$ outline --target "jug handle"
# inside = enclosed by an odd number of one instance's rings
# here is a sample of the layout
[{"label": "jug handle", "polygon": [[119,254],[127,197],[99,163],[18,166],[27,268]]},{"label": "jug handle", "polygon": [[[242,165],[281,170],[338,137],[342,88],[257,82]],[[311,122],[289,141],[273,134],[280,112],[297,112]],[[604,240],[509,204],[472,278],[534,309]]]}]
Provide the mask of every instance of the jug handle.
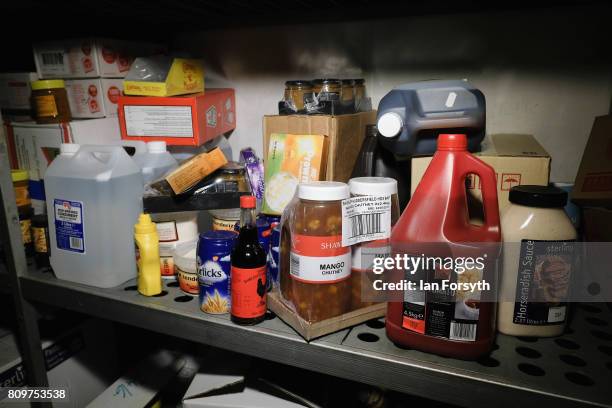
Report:
[{"label": "jug handle", "polygon": [[[106,153],[110,154],[110,158],[108,163],[113,163],[117,160],[118,156],[123,149],[121,146],[111,145],[83,145],[76,154],[78,155],[82,153],[84,155],[88,155],[92,156],[96,160],[100,160],[96,157],[95,153]],[[121,149],[117,149],[118,146]]]},{"label": "jug handle", "polygon": [[494,169],[490,166],[474,156],[468,155],[464,157],[466,161],[462,178],[463,181],[467,175],[471,173],[478,175],[480,179],[484,214],[485,217],[483,227],[494,227],[498,229],[500,224],[497,191],[497,181]]}]

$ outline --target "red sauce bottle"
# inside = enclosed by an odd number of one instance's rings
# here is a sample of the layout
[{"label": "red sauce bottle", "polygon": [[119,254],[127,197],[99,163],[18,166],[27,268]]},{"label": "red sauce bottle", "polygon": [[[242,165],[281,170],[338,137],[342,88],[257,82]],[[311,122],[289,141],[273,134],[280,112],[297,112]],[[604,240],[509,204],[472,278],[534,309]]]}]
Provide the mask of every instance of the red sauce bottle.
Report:
[{"label": "red sauce bottle", "polygon": [[[392,232],[391,238],[392,256],[407,254],[413,257],[441,259],[478,258],[482,263],[461,272],[452,265],[441,267],[434,262],[412,274],[404,270],[392,270],[389,277],[396,282],[400,279],[413,280],[417,286],[420,281],[436,283],[441,286],[444,280],[452,282],[474,281],[474,277],[490,284],[491,291],[485,291],[413,290],[406,289],[401,296],[388,303],[386,330],[388,337],[396,344],[437,354],[464,359],[474,359],[489,352],[493,344],[495,332],[495,309],[494,290],[496,282],[496,262],[499,255],[501,236],[495,172],[491,167],[467,152],[467,135],[457,134],[441,134],[438,139],[437,151],[409,203]],[[466,185],[466,177],[471,173],[479,176],[483,200],[484,222],[481,226],[470,223]]]}]

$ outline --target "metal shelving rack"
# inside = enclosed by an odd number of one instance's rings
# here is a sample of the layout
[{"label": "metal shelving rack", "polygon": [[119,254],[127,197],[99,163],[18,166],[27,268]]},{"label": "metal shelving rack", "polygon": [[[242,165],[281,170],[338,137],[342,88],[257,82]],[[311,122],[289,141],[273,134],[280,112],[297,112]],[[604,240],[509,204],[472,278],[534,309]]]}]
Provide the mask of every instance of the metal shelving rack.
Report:
[{"label": "metal shelving rack", "polygon": [[475,363],[446,358],[398,347],[390,342],[384,334],[384,319],[376,320],[320,338],[309,343],[305,341],[288,326],[273,315],[260,325],[249,327],[236,326],[225,316],[206,315],[198,310],[197,299],[182,294],[175,284],[166,284],[163,296],[149,298],[138,295],[133,281],[113,289],[100,289],[56,279],[51,272],[40,271],[28,266],[20,239],[19,223],[10,179],[5,145],[0,142],[0,191],[2,199],[5,230],[10,238],[9,267],[6,276],[16,302],[24,358],[31,385],[47,385],[46,373],[33,303],[47,304],[185,339],[339,377],[466,407],[506,407],[543,405],[561,407],[612,407],[612,307],[606,303],[584,304],[576,308],[569,331],[561,338],[532,340],[498,335],[496,349],[487,357]]}]

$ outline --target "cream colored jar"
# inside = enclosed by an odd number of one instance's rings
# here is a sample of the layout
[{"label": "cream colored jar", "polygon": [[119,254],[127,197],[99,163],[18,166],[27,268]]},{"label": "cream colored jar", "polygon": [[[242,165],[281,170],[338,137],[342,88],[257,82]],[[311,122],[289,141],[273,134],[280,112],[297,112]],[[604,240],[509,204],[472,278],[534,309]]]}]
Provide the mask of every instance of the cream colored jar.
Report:
[{"label": "cream colored jar", "polygon": [[550,337],[562,334],[567,320],[569,304],[568,300],[571,278],[574,267],[574,242],[577,236],[574,228],[563,208],[567,201],[567,193],[559,188],[550,186],[516,186],[510,192],[509,197],[511,204],[503,215],[501,222],[504,246],[503,257],[503,267],[500,279],[498,318],[498,329],[501,333],[518,336]]}]

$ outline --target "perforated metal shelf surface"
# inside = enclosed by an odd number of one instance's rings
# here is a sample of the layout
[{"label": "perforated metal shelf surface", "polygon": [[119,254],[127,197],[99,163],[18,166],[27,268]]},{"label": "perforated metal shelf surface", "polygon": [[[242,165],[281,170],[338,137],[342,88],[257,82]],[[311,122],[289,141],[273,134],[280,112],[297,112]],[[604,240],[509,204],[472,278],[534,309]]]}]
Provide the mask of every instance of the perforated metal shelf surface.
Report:
[{"label": "perforated metal shelf surface", "polygon": [[274,315],[257,326],[241,327],[233,324],[226,315],[208,315],[199,311],[197,299],[183,294],[175,284],[166,284],[163,296],[146,298],[138,294],[133,282],[111,289],[100,289],[55,279],[50,272],[31,271],[21,279],[24,296],[29,299],[250,355],[327,374],[466,407],[500,407],[543,406],[568,407],[587,406],[612,407],[612,307],[606,303],[580,304],[575,307],[570,327],[564,336],[552,339],[529,339],[498,335],[495,350],[477,363],[447,358],[398,347],[388,340],[384,331],[384,319],[376,320],[326,336],[308,343]]}]

